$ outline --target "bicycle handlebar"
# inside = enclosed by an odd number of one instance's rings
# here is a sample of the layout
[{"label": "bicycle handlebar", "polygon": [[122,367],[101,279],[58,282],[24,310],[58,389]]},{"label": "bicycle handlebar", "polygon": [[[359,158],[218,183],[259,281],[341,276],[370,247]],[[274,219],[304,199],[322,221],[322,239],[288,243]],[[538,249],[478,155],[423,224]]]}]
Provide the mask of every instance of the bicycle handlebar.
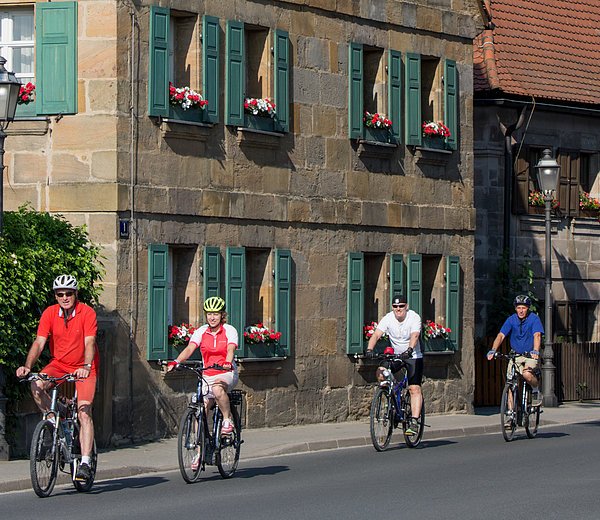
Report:
[{"label": "bicycle handlebar", "polygon": [[[201,373],[207,370],[211,369],[215,369],[225,371],[229,371],[233,368],[227,368],[221,365],[215,364],[208,366],[203,366],[202,361],[194,360],[177,363],[174,367],[175,370],[186,369],[197,373]],[[174,361],[160,360],[160,359],[156,362],[161,366],[165,366]]]},{"label": "bicycle handlebar", "polygon": [[[383,360],[392,361],[405,361],[411,358],[414,351],[411,347],[408,350],[401,354],[386,354],[382,353],[374,354],[370,359]],[[355,354],[354,358],[358,359],[359,358],[368,359],[370,358],[363,354],[364,355]]]},{"label": "bicycle handlebar", "polygon": [[35,373],[31,372],[24,378],[19,380],[19,382],[29,382],[39,380],[55,383],[70,382],[74,382],[81,379],[77,377],[74,373],[69,373],[59,377],[54,377],[44,373]]},{"label": "bicycle handlebar", "polygon": [[508,354],[504,354],[498,351],[494,352],[494,359],[503,358],[510,360],[514,360],[516,357],[523,356],[529,358],[531,358],[532,353],[535,352],[538,356],[541,354],[540,352],[532,351],[524,353],[518,353],[514,351],[510,351]]}]

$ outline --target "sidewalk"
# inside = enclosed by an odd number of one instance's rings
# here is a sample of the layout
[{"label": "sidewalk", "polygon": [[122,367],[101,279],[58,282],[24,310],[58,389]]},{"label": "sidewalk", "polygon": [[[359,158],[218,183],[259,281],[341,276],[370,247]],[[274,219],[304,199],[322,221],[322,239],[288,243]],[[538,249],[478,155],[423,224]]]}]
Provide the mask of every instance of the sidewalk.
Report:
[{"label": "sidewalk", "polygon": [[[277,455],[292,454],[331,449],[371,445],[368,421],[360,421],[244,430],[241,463],[245,460]],[[163,472],[177,469],[177,442],[176,437],[141,445],[104,451],[99,454],[97,480],[120,478],[144,473]],[[473,415],[460,414],[434,415],[426,417],[427,427],[424,434],[424,441],[449,437],[459,437],[499,432],[499,413],[497,408],[480,409]],[[550,428],[560,425],[596,421],[600,421],[600,401],[580,403],[566,403],[557,408],[546,408],[540,419],[541,428]],[[0,493],[4,492],[31,488],[28,460],[0,462]],[[69,476],[61,472],[58,483],[68,483]],[[402,442],[402,436],[397,429],[392,442]],[[524,434],[524,430],[519,429],[517,433]]]}]

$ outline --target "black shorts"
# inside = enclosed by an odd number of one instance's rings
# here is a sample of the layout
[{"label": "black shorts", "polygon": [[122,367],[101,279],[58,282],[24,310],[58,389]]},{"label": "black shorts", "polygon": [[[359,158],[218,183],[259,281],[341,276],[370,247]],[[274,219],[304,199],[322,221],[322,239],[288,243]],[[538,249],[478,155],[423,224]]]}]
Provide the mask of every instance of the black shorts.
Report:
[{"label": "black shorts", "polygon": [[388,366],[394,374],[399,371],[404,363],[406,364],[408,381],[408,385],[421,385],[422,381],[423,373],[423,358],[412,359],[412,358],[404,361],[390,362],[387,363]]}]

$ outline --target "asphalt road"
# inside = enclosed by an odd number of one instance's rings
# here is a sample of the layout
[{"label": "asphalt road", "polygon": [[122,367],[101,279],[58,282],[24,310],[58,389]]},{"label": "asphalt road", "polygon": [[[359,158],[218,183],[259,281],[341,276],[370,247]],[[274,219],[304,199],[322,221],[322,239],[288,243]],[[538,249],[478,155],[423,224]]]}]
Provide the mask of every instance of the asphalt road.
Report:
[{"label": "asphalt road", "polygon": [[402,444],[394,446],[384,453],[377,453],[371,448],[340,449],[316,453],[249,460],[242,460],[236,477],[224,481],[212,468],[197,484],[185,485],[178,472],[155,474],[98,482],[90,494],[78,494],[69,486],[58,486],[49,499],[39,499],[30,491],[0,494],[0,511],[3,518],[35,519],[48,518],[124,519],[128,520],[230,518],[251,519],[356,519],[379,518],[465,520],[470,519],[579,520],[600,518],[600,450],[598,446],[600,422],[541,430],[537,439],[527,440],[522,429],[514,442],[506,443],[499,434],[452,439],[425,441],[420,449],[408,449]]}]

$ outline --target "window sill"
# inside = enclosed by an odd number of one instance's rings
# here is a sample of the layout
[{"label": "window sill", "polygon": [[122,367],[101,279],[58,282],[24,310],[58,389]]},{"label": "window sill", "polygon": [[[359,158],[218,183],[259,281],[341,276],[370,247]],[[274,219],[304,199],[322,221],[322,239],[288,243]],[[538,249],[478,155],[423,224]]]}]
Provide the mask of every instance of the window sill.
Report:
[{"label": "window sill", "polygon": [[430,148],[421,146],[414,146],[414,156],[416,161],[420,163],[442,166],[446,165],[453,153],[453,151],[451,150]]},{"label": "window sill", "polygon": [[280,145],[280,139],[284,137],[285,134],[271,131],[255,129],[246,127],[237,127],[237,141],[240,146],[248,146],[256,148],[269,149],[277,149]]},{"label": "window sill", "polygon": [[245,376],[253,377],[276,376],[282,371],[281,362],[287,360],[287,356],[282,357],[259,358],[242,358],[237,360],[239,367],[239,374],[242,379]]},{"label": "window sill", "polygon": [[214,125],[206,123],[187,121],[171,118],[159,118],[158,122],[161,132],[161,137],[166,138],[178,138],[203,142],[206,141],[210,131]]},{"label": "window sill", "polygon": [[398,147],[398,144],[371,140],[367,139],[357,139],[358,147],[357,152],[359,156],[370,157],[381,157],[388,158],[393,155]]},{"label": "window sill", "polygon": [[426,356],[454,355],[458,351],[452,350],[444,350],[440,351],[427,351],[423,352],[423,355]]},{"label": "window sill", "polygon": [[44,135],[48,133],[50,119],[45,116],[33,116],[29,117],[23,117],[13,120],[8,126],[5,131],[7,135]]}]

